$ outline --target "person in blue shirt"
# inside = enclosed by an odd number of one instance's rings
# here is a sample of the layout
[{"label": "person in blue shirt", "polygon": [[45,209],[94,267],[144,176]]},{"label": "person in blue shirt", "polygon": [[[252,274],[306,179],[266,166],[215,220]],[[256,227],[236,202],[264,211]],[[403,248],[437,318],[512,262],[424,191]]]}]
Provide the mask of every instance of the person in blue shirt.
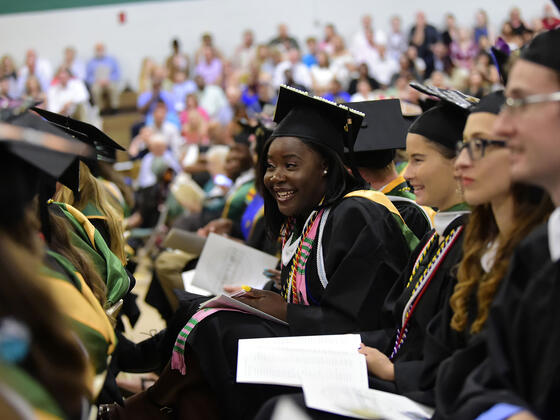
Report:
[{"label": "person in blue shirt", "polygon": [[113,57],[106,54],[105,45],[99,42],[95,47],[95,56],[88,62],[86,70],[86,81],[91,90],[94,102],[102,111],[106,108],[103,103],[103,96],[108,93],[109,101],[109,111],[116,111],[119,105],[119,82],[121,77],[120,70],[117,60]]}]

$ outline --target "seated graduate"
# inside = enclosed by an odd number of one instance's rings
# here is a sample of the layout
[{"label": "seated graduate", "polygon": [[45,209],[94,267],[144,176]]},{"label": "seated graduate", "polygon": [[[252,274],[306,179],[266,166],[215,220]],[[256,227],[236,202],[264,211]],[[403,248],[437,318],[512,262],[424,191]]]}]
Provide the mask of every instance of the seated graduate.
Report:
[{"label": "seated graduate", "polygon": [[[73,163],[58,179],[55,192],[49,180],[44,180],[42,194],[65,201],[49,201],[49,211],[68,220],[73,229],[71,233],[72,243],[88,253],[95,267],[107,286],[107,301],[109,306],[116,304],[135,284],[134,277],[125,270],[126,258],[122,225],[122,219],[115,208],[111,205],[104,187],[93,175],[91,170],[96,171],[99,147],[123,150],[121,146],[95,127],[87,123],[34,107],[32,109],[47,120],[52,126],[65,132],[77,141],[95,147],[97,153],[94,159],[76,159]],[[75,208],[74,204],[82,209]]]},{"label": "seated graduate", "polygon": [[[100,233],[112,252],[121,260],[122,264],[126,266],[126,257],[124,247],[123,227],[122,222],[123,218],[111,203],[110,198],[103,185],[95,176],[98,170],[97,163],[99,155],[93,160],[77,160],[72,166],[61,178],[53,199],[58,202],[69,204],[84,214]],[[104,152],[108,149],[119,150],[125,149],[94,126],[90,124],[38,108],[31,108],[55,126],[67,132],[78,140],[100,149]]]},{"label": "seated graduate", "polygon": [[[351,103],[345,105],[365,113],[365,117],[354,148],[353,156],[361,176],[373,189],[384,192],[399,211],[405,222],[419,240],[426,234],[432,227],[432,218],[435,212],[428,208],[423,208],[415,202],[415,197],[403,176],[397,173],[394,161],[396,150],[405,148],[407,130],[413,120],[402,116],[400,103],[398,99],[379,100]],[[353,157],[346,155],[348,159]]]},{"label": "seated graduate", "polygon": [[[355,111],[286,87],[281,87],[275,117],[279,123],[264,148],[257,179],[264,184],[265,219],[273,236],[283,235],[282,266],[282,294],[266,291],[252,290],[239,300],[287,322],[288,326],[243,313],[227,311],[197,312],[179,335],[172,361],[174,369],[166,368],[156,383],[149,390],[126,401],[124,410],[128,415],[150,412],[159,416],[159,406],[174,404],[192,398],[191,386],[207,382],[219,401],[218,409],[224,418],[251,418],[264,400],[286,389],[273,386],[255,386],[235,383],[237,343],[242,338],[350,332],[378,327],[380,309],[385,296],[406,263],[409,251],[397,219],[401,220],[397,210],[383,194],[368,190],[369,198],[351,192],[363,186],[345,168],[342,161],[343,148],[346,138],[355,139],[363,116]],[[114,414],[124,411],[117,407]],[[193,314],[197,306],[194,299]],[[191,322],[198,324],[191,329]]]},{"label": "seated graduate", "polygon": [[[471,363],[465,370],[454,357],[441,366],[437,386],[438,418],[471,419],[479,415],[478,419],[547,419],[558,418],[559,362],[556,349],[560,343],[557,324],[559,314],[558,215],[559,211],[558,206],[547,222],[527,234],[536,223],[544,221],[534,209],[519,215],[510,229],[513,240],[506,244],[509,251],[517,245],[508,272],[496,295],[487,320],[485,358],[475,370]],[[558,169],[560,163],[558,144],[560,105],[560,60],[557,52],[560,41],[560,29],[538,34],[512,65],[506,87],[507,100],[495,125],[496,134],[505,140],[511,155],[511,176],[514,181],[540,186],[550,194],[556,206],[560,204]],[[461,381],[454,379],[461,374]]]},{"label": "seated graduate", "polygon": [[412,254],[399,282],[393,287],[385,302],[385,308],[388,318],[384,326],[391,334],[363,334],[364,344],[360,352],[366,355],[371,385],[376,388],[406,395],[417,390],[424,352],[424,343],[426,327],[437,315],[446,302],[448,288],[455,283],[455,267],[461,259],[465,225],[468,219],[469,207],[463,201],[463,197],[454,176],[455,150],[457,139],[462,137],[468,111],[442,96],[442,103],[426,111],[410,126],[406,140],[406,149],[409,156],[409,163],[403,177],[414,187],[418,204],[440,209],[434,217],[435,228],[423,237],[421,242]]},{"label": "seated graduate", "polygon": [[[404,175],[418,191],[417,200],[419,204],[440,208],[434,219],[435,229],[430,230],[411,254],[406,267],[385,299],[380,329],[360,333],[364,344],[359,351],[366,355],[370,387],[405,395],[418,389],[424,355],[425,330],[431,320],[435,318],[448,300],[448,290],[455,282],[455,268],[462,256],[462,244],[464,237],[464,226],[468,220],[469,210],[463,199],[454,176],[455,150],[457,139],[461,137],[468,113],[454,104],[445,102],[425,112],[410,126],[405,145],[411,160]],[[276,401],[272,399],[260,412],[258,418],[269,418]],[[301,406],[304,400],[301,395],[295,398]],[[322,415],[310,410],[314,417]],[[401,113],[397,105],[396,112]]]}]

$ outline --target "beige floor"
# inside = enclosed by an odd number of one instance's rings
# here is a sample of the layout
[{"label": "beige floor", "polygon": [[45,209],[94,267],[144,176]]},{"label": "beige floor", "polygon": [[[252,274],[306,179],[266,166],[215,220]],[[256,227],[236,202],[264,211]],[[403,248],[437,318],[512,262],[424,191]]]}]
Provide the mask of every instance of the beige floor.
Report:
[{"label": "beige floor", "polygon": [[145,303],[144,299],[151,280],[151,261],[145,257],[139,264],[135,274],[136,284],[133,292],[138,295],[137,302],[141,312],[141,315],[134,328],[131,328],[126,319],[124,320],[126,329],[125,336],[131,340],[136,342],[141,341],[159,331],[165,327],[165,322],[160,316],[157,310]]}]

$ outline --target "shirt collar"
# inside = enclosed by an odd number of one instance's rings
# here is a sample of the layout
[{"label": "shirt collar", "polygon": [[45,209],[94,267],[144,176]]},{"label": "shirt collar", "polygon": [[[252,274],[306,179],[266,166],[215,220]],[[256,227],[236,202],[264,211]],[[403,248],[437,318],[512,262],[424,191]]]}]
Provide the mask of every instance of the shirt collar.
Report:
[{"label": "shirt collar", "polygon": [[550,255],[553,262],[560,260],[560,206],[554,210],[554,211],[549,218],[547,226],[548,228],[548,238]]},{"label": "shirt collar", "polygon": [[470,213],[467,205],[463,203],[456,205],[447,210],[443,211],[439,211],[435,214],[433,222],[434,222],[434,227],[436,231],[439,236],[443,236],[447,228],[454,220],[463,215]]}]

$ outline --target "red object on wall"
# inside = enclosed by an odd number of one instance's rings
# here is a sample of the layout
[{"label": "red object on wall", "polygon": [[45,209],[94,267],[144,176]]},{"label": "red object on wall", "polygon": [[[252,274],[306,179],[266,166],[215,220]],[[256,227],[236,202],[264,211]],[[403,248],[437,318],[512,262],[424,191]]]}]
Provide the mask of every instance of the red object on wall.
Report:
[{"label": "red object on wall", "polygon": [[125,24],[127,19],[127,17],[126,12],[122,11],[118,13],[118,20],[120,24]]}]

